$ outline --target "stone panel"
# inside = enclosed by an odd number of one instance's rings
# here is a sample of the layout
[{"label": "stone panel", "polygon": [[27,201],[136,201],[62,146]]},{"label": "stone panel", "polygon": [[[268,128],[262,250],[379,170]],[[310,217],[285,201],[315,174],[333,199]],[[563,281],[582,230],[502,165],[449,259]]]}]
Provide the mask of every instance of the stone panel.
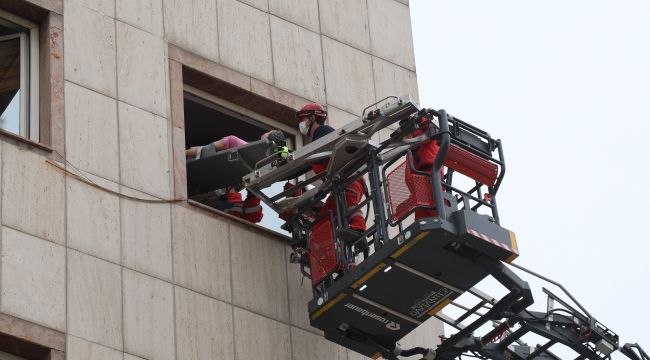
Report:
[{"label": "stone panel", "polygon": [[111,98],[69,82],[65,82],[65,108],[66,120],[65,124],[66,154],[68,161],[78,168],[113,181],[119,181],[119,157],[117,119],[117,102]]},{"label": "stone panel", "polygon": [[268,12],[269,6],[268,2],[270,1],[268,0],[238,0],[241,2],[257,8],[258,9],[263,11]]},{"label": "stone panel", "polygon": [[337,129],[342,127],[353,121],[357,120],[359,117],[359,115],[350,114],[349,112],[344,111],[332,106],[327,106],[328,116],[328,121],[329,125]]},{"label": "stone panel", "polygon": [[58,330],[64,331],[66,326],[65,299],[65,249],[61,246],[17,231],[6,227],[2,227],[1,286],[1,311]]},{"label": "stone panel", "polygon": [[116,14],[117,19],[158,36],[163,36],[163,25],[162,0],[140,0],[136,1],[130,0],[115,0]]},{"label": "stone panel", "polygon": [[[291,358],[290,334],[289,326],[256,314],[238,308],[234,308],[234,316],[235,348],[238,359],[252,359],[283,360]],[[250,339],[255,339],[255,341],[250,341]]]},{"label": "stone panel", "polygon": [[68,333],[115,349],[122,349],[122,296],[120,267],[94,257],[72,250],[68,250],[67,263]]},{"label": "stone panel", "polygon": [[291,329],[293,356],[293,360],[300,360],[304,359],[317,360],[347,360],[347,353],[345,349],[327,340],[324,337],[293,327]]},{"label": "stone panel", "polygon": [[273,83],[273,71],[270,34],[269,14],[261,11],[235,0],[219,0],[218,5],[218,19],[219,47],[222,63],[230,67],[269,83]]},{"label": "stone panel", "polygon": [[240,225],[232,224],[230,228],[233,292],[233,303],[248,309],[285,322],[289,320],[288,309],[287,286],[285,255],[285,243],[270,238],[259,233],[245,229]]},{"label": "stone panel", "polygon": [[323,66],[320,38],[317,34],[276,17],[271,16],[271,27],[275,84],[294,93],[317,102],[325,103],[325,96]]},{"label": "stone panel", "polygon": [[[124,266],[167,280],[172,280],[171,229],[171,209],[169,204],[149,203],[122,198],[121,205],[122,260]],[[148,198],[146,195],[122,188],[123,193],[141,198]]]},{"label": "stone panel", "polygon": [[64,29],[64,40],[65,78],[76,83],[112,97],[116,97],[116,71],[115,20],[73,2],[69,1],[65,3]]},{"label": "stone panel", "polygon": [[330,37],[366,52],[370,52],[370,36],[368,22],[368,10],[366,0],[328,0],[319,2],[321,25],[322,34]]},{"label": "stone panel", "polygon": [[227,237],[228,231],[228,224],[223,221],[203,214],[197,210],[190,210],[181,206],[173,206],[172,215],[174,278],[176,283],[205,294],[227,301],[231,301],[230,272],[230,255],[229,242]]},{"label": "stone panel", "polygon": [[371,48],[373,54],[407,68],[411,70],[415,70],[414,50],[412,37],[409,7],[394,0],[374,0],[368,2],[369,22],[370,28]]},{"label": "stone panel", "polygon": [[147,359],[164,360],[175,360],[173,288],[171,284],[162,281],[124,268],[123,273],[123,282],[124,296],[123,300],[124,316],[124,351]]},{"label": "stone panel", "polygon": [[82,339],[72,336],[67,336],[67,345],[66,356],[67,360],[86,360],[90,359],[95,360],[122,360],[122,352],[99,345],[99,344],[88,342]]},{"label": "stone panel", "polygon": [[15,146],[7,142],[2,142],[2,163],[2,220],[3,224],[41,238],[63,244],[65,243],[64,230],[65,198],[64,176],[62,172],[45,162],[45,158],[32,148],[22,145]]},{"label": "stone panel", "polygon": [[373,67],[375,83],[376,99],[379,100],[389,96],[399,96],[410,95],[412,99],[418,101],[419,97],[417,79],[415,72],[406,69],[376,57],[373,57]]},{"label": "stone panel", "polygon": [[126,353],[124,353],[124,360],[147,360],[142,358],[141,357],[137,357],[137,356]]},{"label": "stone panel", "polygon": [[374,92],[372,65],[371,56],[356,49],[330,39],[326,37],[322,37],[324,57],[324,63],[327,97],[328,103],[340,108],[351,113],[360,115],[364,108],[373,103],[375,98]]},{"label": "stone panel", "polygon": [[270,12],[284,19],[308,29],[314,32],[320,32],[319,25],[318,0],[268,0]]},{"label": "stone panel", "polygon": [[115,0],[65,0],[65,11],[71,2],[73,2],[84,6],[110,17],[115,17]]},{"label": "stone panel", "polygon": [[369,360],[372,358],[367,357],[356,352],[351,350],[349,350],[347,351],[348,355],[348,360]]},{"label": "stone panel", "polygon": [[[233,329],[233,321],[232,306],[222,302],[176,286],[175,291],[176,322],[177,354],[178,359],[191,360],[213,359],[218,360],[234,360]],[[251,337],[246,339],[247,343],[256,343],[259,339]]]},{"label": "stone panel", "polygon": [[130,187],[161,198],[167,199],[170,194],[170,170],[168,140],[168,123],[166,119],[121,102],[118,105],[119,122],[121,182]]},{"label": "stone panel", "polygon": [[116,32],[117,36],[117,64],[118,78],[117,83],[119,99],[140,108],[162,116],[167,116],[168,100],[166,86],[167,66],[164,41],[160,38],[121,22],[117,22]]},{"label": "stone panel", "polygon": [[[120,208],[118,196],[70,178],[66,181],[67,193],[67,243],[68,247],[90,254],[115,263],[120,263]],[[88,178],[95,183],[114,191],[120,190],[118,185],[96,177]]]},{"label": "stone panel", "polygon": [[164,12],[164,22],[167,39],[171,42],[214,61],[219,61],[219,55],[217,35],[217,0],[163,0]]}]

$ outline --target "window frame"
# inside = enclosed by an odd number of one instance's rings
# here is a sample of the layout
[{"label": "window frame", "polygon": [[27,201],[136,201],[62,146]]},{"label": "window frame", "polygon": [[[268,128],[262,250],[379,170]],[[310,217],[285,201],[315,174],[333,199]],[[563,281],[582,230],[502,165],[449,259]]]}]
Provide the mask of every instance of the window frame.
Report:
[{"label": "window frame", "polygon": [[0,9],[0,18],[20,26],[26,28],[29,33],[23,32],[8,35],[2,38],[8,39],[18,37],[20,38],[20,58],[20,80],[19,131],[16,135],[23,137],[36,142],[40,142],[39,95],[40,68],[39,63],[39,36],[40,28],[38,24],[8,12]]},{"label": "window frame", "polygon": [[218,106],[230,111],[240,114],[253,120],[260,123],[282,131],[289,134],[294,137],[296,143],[295,145],[296,149],[295,150],[303,146],[303,142],[302,135],[297,128],[292,127],[273,119],[223,99],[187,84],[183,84],[183,91],[200,98],[208,102],[214,103]]}]

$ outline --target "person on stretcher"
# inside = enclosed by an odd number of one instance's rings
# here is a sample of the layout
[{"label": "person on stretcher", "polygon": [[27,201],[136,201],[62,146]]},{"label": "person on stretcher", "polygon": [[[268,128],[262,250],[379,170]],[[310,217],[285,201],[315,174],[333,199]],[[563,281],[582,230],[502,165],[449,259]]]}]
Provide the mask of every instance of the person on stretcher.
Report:
[{"label": "person on stretcher", "polygon": [[[232,215],[243,219],[253,223],[257,223],[261,221],[263,217],[263,213],[259,198],[248,192],[245,200],[243,200],[239,187],[234,185],[213,192],[207,195],[201,195],[201,202]],[[234,135],[230,135],[221,139],[203,146],[194,146],[185,150],[186,160],[198,159],[213,155],[219,151],[239,147],[248,143]],[[272,130],[261,135],[261,140],[268,139],[279,145],[284,143],[284,134],[278,130]]]}]

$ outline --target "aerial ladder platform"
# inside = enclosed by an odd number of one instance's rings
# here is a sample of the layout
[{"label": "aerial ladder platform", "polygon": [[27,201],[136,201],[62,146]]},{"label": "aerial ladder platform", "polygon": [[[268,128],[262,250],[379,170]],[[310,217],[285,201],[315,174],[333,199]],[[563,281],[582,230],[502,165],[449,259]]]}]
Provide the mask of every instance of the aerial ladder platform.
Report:
[{"label": "aerial ladder platform", "polygon": [[[188,173],[214,171],[206,162],[234,163],[232,176],[241,176],[241,184],[277,212],[290,215],[283,228],[291,232],[293,253],[291,259],[311,281],[313,298],[307,306],[311,325],[323,331],[328,340],[371,358],[395,359],[416,356],[420,359],[455,359],[468,355],[484,359],[562,359],[550,349],[557,344],[570,349],[575,359],[610,359],[613,352],[618,351],[632,360],[650,360],[639,344],[619,345],[619,336],[599,322],[558,283],[513,263],[519,253],[515,234],[500,224],[496,198],[506,170],[501,140],[441,110],[421,108],[408,98],[389,97],[366,108],[359,119],[289,154],[280,150],[284,144],[275,144],[267,140],[249,144],[241,153],[232,149],[210,158],[188,163]],[[431,318],[436,318],[453,328],[453,334],[443,337],[436,349],[421,347],[402,349],[398,341]],[[530,286],[511,269],[517,268],[559,287],[564,293],[562,298],[544,287],[547,300],[545,312],[529,310],[534,301]],[[437,141],[439,148],[432,169],[420,170],[413,165],[417,149],[428,141]],[[344,195],[346,187],[361,178],[366,185],[366,196],[355,208],[349,209]],[[348,216],[365,208],[368,228],[364,233],[348,230]],[[492,278],[503,287],[504,295],[496,299],[482,292],[475,285],[487,278]],[[271,184],[293,180],[294,186],[273,194],[267,193]],[[337,211],[318,212],[326,196],[334,197]],[[206,183],[194,184],[195,193],[224,186]],[[312,163],[326,163],[327,170],[316,175],[310,171]],[[435,216],[415,217],[419,209],[435,209]],[[530,334],[546,342],[532,346],[525,341]],[[473,299],[473,305],[468,306],[458,301],[460,297]],[[446,315],[443,309],[455,308],[457,317]],[[422,135],[411,135],[420,128]]]}]

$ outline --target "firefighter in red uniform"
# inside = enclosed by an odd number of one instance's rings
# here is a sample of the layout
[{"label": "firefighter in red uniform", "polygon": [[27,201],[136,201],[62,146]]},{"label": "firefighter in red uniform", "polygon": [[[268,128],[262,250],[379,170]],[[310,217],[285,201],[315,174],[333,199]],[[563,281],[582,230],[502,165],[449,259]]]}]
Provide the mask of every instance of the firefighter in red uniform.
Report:
[{"label": "firefighter in red uniform", "polygon": [[[417,150],[413,154],[413,161],[415,169],[420,171],[431,172],[432,170],[435,158],[439,150],[439,145],[437,140],[429,139],[419,146]],[[424,209],[420,208],[415,210],[415,220],[427,217],[435,217],[439,215],[436,209]],[[422,125],[410,135],[411,139],[425,134],[428,134],[429,127],[431,124],[425,124],[427,125]],[[421,122],[426,123],[430,120],[422,117]],[[441,177],[445,174],[442,168],[440,172]],[[410,190],[414,191],[415,189]]]},{"label": "firefighter in red uniform", "polygon": [[[305,136],[309,137],[311,141],[314,141],[336,130],[325,123],[327,116],[327,111],[321,104],[311,103],[302,107],[296,114],[300,132]],[[365,193],[364,188],[363,180],[359,179],[350,185],[345,190],[345,195],[348,211],[352,211],[361,201]],[[366,229],[365,219],[360,209],[348,216],[349,229],[363,233]],[[322,215],[327,211],[335,211],[335,200],[333,196],[329,196],[318,215]],[[317,174],[323,171],[327,168],[327,161],[320,163],[316,163],[312,165],[312,170]]]}]

